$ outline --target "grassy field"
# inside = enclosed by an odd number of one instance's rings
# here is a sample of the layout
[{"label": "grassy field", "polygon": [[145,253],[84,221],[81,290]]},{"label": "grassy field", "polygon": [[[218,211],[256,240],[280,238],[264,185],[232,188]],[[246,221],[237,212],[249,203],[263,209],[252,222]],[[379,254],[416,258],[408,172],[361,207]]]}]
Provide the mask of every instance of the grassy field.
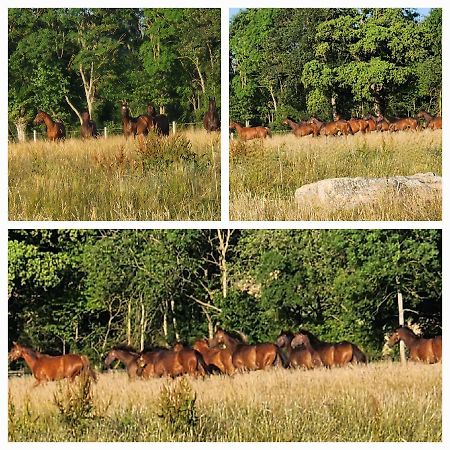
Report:
[{"label": "grassy field", "polygon": [[43,141],[9,144],[9,220],[220,220],[220,136],[216,133],[207,134],[204,130],[182,132],[167,138],[151,137],[144,146],[131,139],[127,141],[121,136],[88,141],[70,139],[60,143],[52,143]]},{"label": "grassy field", "polygon": [[296,204],[294,200],[295,190],[306,184],[329,178],[346,177],[380,177],[400,175],[411,175],[422,172],[433,172],[442,176],[442,135],[440,131],[426,131],[421,132],[373,133],[363,135],[313,138],[309,137],[297,138],[291,134],[278,135],[264,141],[250,141],[246,143],[232,141],[230,148],[230,219],[236,220],[441,220],[442,213],[441,196],[437,195],[430,198],[418,198],[410,193],[400,197],[387,194],[373,203],[347,210],[339,209],[333,210]]},{"label": "grassy field", "polygon": [[393,441],[442,441],[442,366],[380,362],[363,366],[334,369],[318,369],[311,371],[276,369],[237,375],[233,377],[214,376],[201,380],[182,378],[174,381],[157,379],[129,382],[124,373],[100,374],[98,383],[90,388],[84,383],[69,384],[65,382],[52,383],[32,389],[33,380],[29,377],[9,379],[9,423],[8,432],[10,441],[59,441],[68,440],[91,441]]}]

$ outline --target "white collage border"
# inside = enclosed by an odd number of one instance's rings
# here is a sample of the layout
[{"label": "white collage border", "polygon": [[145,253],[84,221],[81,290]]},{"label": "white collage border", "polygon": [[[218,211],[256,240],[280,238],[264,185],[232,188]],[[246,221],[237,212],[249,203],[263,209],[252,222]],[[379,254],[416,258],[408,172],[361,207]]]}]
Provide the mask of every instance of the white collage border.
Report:
[{"label": "white collage border", "polygon": [[[0,116],[2,125],[0,155],[0,282],[1,295],[0,308],[0,384],[0,448],[82,448],[114,448],[153,449],[190,447],[203,448],[212,444],[210,443],[23,443],[7,443],[7,354],[8,350],[7,327],[8,308],[7,301],[7,238],[9,229],[64,228],[115,228],[119,229],[134,228],[144,229],[159,228],[226,228],[269,229],[273,228],[288,229],[401,229],[418,228],[443,230],[443,297],[442,301],[443,319],[443,334],[445,343],[450,310],[448,306],[450,271],[450,239],[449,191],[446,181],[450,160],[446,150],[449,134],[446,123],[443,129],[443,220],[431,222],[341,221],[300,222],[288,221],[261,222],[251,221],[242,222],[229,220],[228,169],[228,139],[227,126],[222,126],[221,145],[221,221],[154,221],[150,222],[80,221],[49,222],[45,221],[8,221],[7,206],[8,199],[7,170],[8,159],[7,142],[7,117],[8,105],[7,78],[8,40],[7,9],[23,7],[107,7],[111,8],[134,7],[152,7],[221,8],[221,115],[222,125],[229,122],[228,103],[229,99],[228,70],[229,58],[228,29],[230,8],[274,8],[291,7],[295,8],[342,7],[380,7],[443,8],[443,101],[444,119],[449,108],[448,88],[450,80],[449,54],[450,48],[450,5],[443,0],[427,2],[423,1],[373,0],[355,1],[305,0],[300,2],[292,0],[222,0],[216,1],[194,0],[135,0],[127,4],[119,0],[92,0],[88,2],[68,0],[5,0],[0,6],[1,40],[0,45],[3,64],[0,68],[1,102]],[[213,443],[216,449],[242,448],[294,447],[301,446],[311,448],[341,448],[345,446],[388,449],[407,446],[411,448],[441,448],[450,441],[445,425],[449,422],[449,396],[446,388],[449,384],[448,366],[444,361],[449,361],[450,353],[444,343],[443,386],[443,442],[439,443],[241,443]]]}]

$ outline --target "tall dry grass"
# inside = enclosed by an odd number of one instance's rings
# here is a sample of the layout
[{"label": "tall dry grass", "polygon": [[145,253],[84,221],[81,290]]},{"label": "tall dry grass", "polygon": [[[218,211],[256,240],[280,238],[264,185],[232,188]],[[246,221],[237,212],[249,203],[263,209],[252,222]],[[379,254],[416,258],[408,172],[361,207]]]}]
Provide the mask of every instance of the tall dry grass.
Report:
[{"label": "tall dry grass", "polygon": [[362,135],[314,138],[310,137],[297,138],[291,134],[275,136],[264,141],[231,142],[230,179],[230,219],[236,220],[440,220],[442,215],[441,198],[439,194],[429,198],[417,197],[412,193],[396,196],[389,193],[369,204],[351,209],[338,209],[332,210],[318,206],[314,207],[299,205],[294,201],[295,190],[306,184],[329,178],[346,177],[380,177],[400,175],[411,175],[422,172],[433,172],[442,175],[442,132],[425,130],[421,132],[373,133]]},{"label": "tall dry grass", "polygon": [[[442,365],[434,365],[389,363],[383,362],[360,366],[328,370],[318,369],[311,371],[276,369],[237,375],[233,377],[217,376],[180,383],[176,381],[157,379],[129,382],[125,374],[119,373],[100,375],[98,384],[93,387],[93,403],[92,420],[78,440],[95,441],[347,441],[440,441],[442,437]],[[52,400],[58,388],[57,382],[31,390],[32,379],[28,378],[9,380],[9,438],[14,441],[33,440],[56,441],[74,438],[58,417],[58,409]]]},{"label": "tall dry grass", "polygon": [[[72,138],[58,144],[42,141],[9,145],[9,220],[220,220],[220,136],[215,133],[207,134],[204,130],[182,132],[164,139],[152,138],[145,147],[131,139],[127,141],[121,136],[85,141]],[[158,149],[166,153],[158,155]]]}]

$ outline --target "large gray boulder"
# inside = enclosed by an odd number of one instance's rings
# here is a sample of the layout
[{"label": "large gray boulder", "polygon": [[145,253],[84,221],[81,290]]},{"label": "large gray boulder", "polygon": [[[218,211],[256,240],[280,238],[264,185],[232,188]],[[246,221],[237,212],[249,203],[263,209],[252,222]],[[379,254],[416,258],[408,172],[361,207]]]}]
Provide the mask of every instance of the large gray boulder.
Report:
[{"label": "large gray boulder", "polygon": [[381,197],[388,195],[400,196],[407,193],[423,198],[430,198],[438,193],[442,192],[442,178],[431,172],[429,173],[420,173],[410,176],[397,176],[378,178],[350,177],[327,179],[302,186],[295,191],[295,200],[300,204],[311,204],[324,207],[329,207],[343,209],[349,209],[371,203]]}]

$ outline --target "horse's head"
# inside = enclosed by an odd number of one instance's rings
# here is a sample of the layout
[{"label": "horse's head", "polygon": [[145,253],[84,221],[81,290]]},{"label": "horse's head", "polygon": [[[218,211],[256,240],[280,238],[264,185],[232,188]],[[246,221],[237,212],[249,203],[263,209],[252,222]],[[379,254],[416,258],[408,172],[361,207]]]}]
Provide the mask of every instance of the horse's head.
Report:
[{"label": "horse's head", "polygon": [[109,367],[113,360],[117,359],[116,351],[115,350],[111,350],[107,355],[105,360],[104,362],[106,367]]},{"label": "horse's head", "polygon": [[173,351],[178,352],[184,349],[184,345],[180,342],[176,342],[178,343],[175,343],[173,347]]},{"label": "horse's head", "polygon": [[9,362],[13,362],[22,357],[24,349],[21,345],[15,342],[13,342],[13,346],[11,350],[8,355],[8,358]]},{"label": "horse's head", "polygon": [[40,124],[44,122],[45,114],[43,111],[38,111],[38,112],[33,122],[34,125],[36,125]]},{"label": "horse's head", "polygon": [[218,328],[215,333],[213,337],[210,341],[210,347],[216,347],[224,345],[226,345],[227,337],[225,331],[219,328]]},{"label": "horse's head", "polygon": [[287,118],[283,120],[282,123],[284,125],[289,125],[289,119]]},{"label": "horse's head", "polygon": [[285,348],[289,346],[291,341],[292,341],[292,334],[288,332],[281,332],[277,339],[275,343],[279,348]]},{"label": "horse's head", "polygon": [[297,333],[293,338],[291,342],[291,346],[292,348],[296,348],[301,346],[305,346],[309,344],[309,339],[307,335],[302,333]]},{"label": "horse's head", "polygon": [[136,363],[138,367],[138,368],[143,369],[146,365],[147,364],[146,362],[143,354],[142,354],[137,358]]},{"label": "horse's head", "polygon": [[207,339],[206,338],[204,339],[199,339],[194,343],[193,348],[198,351],[200,351],[209,348],[209,343]]},{"label": "horse's head", "polygon": [[86,111],[81,114],[82,119],[84,122],[88,122],[90,120],[90,116],[89,112]]},{"label": "horse's head", "polygon": [[230,130],[235,129],[237,124],[234,122],[230,122],[229,127]]},{"label": "horse's head", "polygon": [[401,337],[401,327],[399,328],[397,328],[388,338],[386,342],[386,344],[390,347],[392,347],[400,341]]},{"label": "horse's head", "polygon": [[122,117],[128,117],[129,115],[129,110],[128,103],[126,101],[122,101],[121,106],[121,113]]},{"label": "horse's head", "polygon": [[152,117],[156,115],[156,111],[154,105],[150,104],[148,104],[147,109],[147,114]]}]

